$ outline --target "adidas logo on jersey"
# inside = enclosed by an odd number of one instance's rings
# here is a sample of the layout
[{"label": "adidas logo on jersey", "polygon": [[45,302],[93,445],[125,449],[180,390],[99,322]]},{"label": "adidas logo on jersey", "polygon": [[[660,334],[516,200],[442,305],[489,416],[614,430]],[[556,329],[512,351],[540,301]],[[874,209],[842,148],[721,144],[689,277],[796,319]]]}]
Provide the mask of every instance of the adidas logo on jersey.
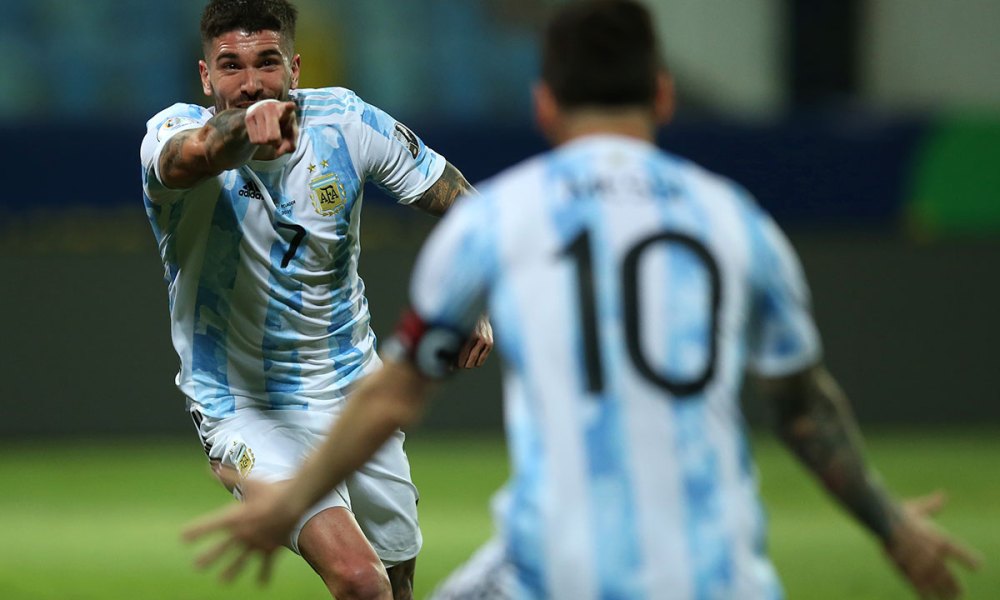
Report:
[{"label": "adidas logo on jersey", "polygon": [[263,197],[256,185],[252,182],[247,181],[243,186],[238,193],[239,196],[244,197],[251,198],[259,200],[263,200]]}]

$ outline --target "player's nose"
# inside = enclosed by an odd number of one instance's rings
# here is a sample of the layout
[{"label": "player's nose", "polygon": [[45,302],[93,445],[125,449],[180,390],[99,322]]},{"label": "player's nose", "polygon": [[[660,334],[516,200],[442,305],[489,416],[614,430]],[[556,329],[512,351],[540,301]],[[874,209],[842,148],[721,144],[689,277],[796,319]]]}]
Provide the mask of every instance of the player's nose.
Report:
[{"label": "player's nose", "polygon": [[259,75],[255,69],[246,69],[244,75],[243,81],[241,83],[241,91],[248,96],[252,97],[261,91],[262,87]]}]

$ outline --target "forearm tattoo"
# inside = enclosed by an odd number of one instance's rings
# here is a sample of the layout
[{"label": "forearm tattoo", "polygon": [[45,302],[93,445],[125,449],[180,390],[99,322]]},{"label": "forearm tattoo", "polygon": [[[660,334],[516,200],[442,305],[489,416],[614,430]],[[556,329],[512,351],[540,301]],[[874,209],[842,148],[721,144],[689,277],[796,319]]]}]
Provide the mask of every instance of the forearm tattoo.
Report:
[{"label": "forearm tattoo", "polygon": [[424,211],[437,216],[443,215],[460,196],[470,194],[475,194],[476,190],[455,167],[447,163],[441,177],[412,205]]},{"label": "forearm tattoo", "polygon": [[210,119],[206,124],[210,129],[206,142],[206,153],[209,158],[209,163],[214,167],[232,168],[243,163],[251,157],[256,147],[249,142],[247,137],[245,117],[246,111],[242,109],[229,109],[221,112]]},{"label": "forearm tattoo", "polygon": [[864,460],[860,434],[846,398],[833,378],[821,368],[785,394],[776,397],[779,435],[804,464],[821,480],[828,491],[863,524],[882,540],[888,540],[897,517],[895,506],[873,472],[868,469]]},{"label": "forearm tattoo", "polygon": [[246,110],[240,109],[228,109],[220,112],[207,121],[206,125],[211,126],[214,130],[214,134],[219,136],[220,140],[231,142],[238,136],[245,136],[246,127],[245,118]]},{"label": "forearm tattoo", "polygon": [[170,174],[174,173],[178,167],[182,156],[182,150],[185,140],[192,132],[181,132],[168,140],[164,149],[161,155],[160,169],[161,173]]},{"label": "forearm tattoo", "polygon": [[[160,159],[161,172],[167,181],[172,181],[184,187],[191,185],[204,178],[245,163],[252,155],[255,148],[247,139],[245,126],[244,109],[230,109],[219,113],[210,119],[202,129],[183,131],[170,138],[166,143]],[[185,146],[194,139],[201,144],[201,149],[185,151]]]}]

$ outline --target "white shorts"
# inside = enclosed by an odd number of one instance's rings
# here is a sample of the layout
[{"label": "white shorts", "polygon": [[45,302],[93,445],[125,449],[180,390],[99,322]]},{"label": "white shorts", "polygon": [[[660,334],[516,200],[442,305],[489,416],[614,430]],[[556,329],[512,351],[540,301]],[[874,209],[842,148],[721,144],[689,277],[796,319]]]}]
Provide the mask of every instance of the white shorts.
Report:
[{"label": "white shorts", "polygon": [[[386,566],[390,567],[415,557],[421,548],[422,538],[417,519],[418,493],[411,480],[409,462],[403,449],[404,433],[398,430],[369,461],[308,511],[293,531],[288,545],[299,554],[297,542],[302,528],[309,519],[327,508],[344,507],[352,511],[362,531]],[[254,407],[240,407],[230,416],[220,419],[204,416],[197,409],[197,404],[189,402],[190,411],[209,459],[238,470],[241,477],[272,482],[292,478],[301,463],[326,436],[336,418],[336,414],[297,410],[264,410]],[[241,497],[238,485],[233,492],[237,500]]]}]

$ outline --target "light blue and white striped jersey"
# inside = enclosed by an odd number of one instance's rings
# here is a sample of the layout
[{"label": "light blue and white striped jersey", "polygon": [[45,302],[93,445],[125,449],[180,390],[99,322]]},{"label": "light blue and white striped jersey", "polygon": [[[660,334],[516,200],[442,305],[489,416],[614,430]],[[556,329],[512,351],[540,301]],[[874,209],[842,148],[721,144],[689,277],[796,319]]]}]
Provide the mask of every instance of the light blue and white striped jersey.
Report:
[{"label": "light blue and white striped jersey", "polygon": [[168,190],[160,182],[158,159],[168,139],[180,131],[200,127],[214,115],[214,109],[177,103],[149,119],[142,149],[144,200],[166,272],[173,343],[181,361],[176,384],[207,416],[222,417],[243,404],[285,409],[327,409],[341,400],[350,383],[379,365],[363,284],[358,275],[359,220],[364,182],[372,179],[405,204],[414,201],[440,177],[446,161],[389,115],[342,88],[292,90],[290,98],[298,104],[300,133],[297,151],[273,161],[253,161],[238,169],[227,171],[188,190]]},{"label": "light blue and white striped jersey", "polygon": [[411,287],[413,310],[426,324],[467,330],[481,310],[488,309],[505,367],[505,416],[513,476],[495,502],[499,533],[527,597],[587,599],[778,599],[783,592],[765,550],[765,521],[738,401],[745,370],[771,376],[789,374],[819,361],[821,344],[810,313],[807,287],[792,248],[771,219],[736,185],[639,140],[602,134],[579,139],[515,167],[480,186],[482,197],[461,201],[433,233],[418,260]]}]

